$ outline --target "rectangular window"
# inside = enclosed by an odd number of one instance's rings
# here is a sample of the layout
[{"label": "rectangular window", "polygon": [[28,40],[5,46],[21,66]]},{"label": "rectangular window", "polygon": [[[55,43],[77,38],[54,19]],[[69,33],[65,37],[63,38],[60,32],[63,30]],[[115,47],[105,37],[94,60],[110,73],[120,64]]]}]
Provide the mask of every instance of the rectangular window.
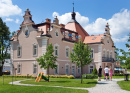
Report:
[{"label": "rectangular window", "polygon": [[55,56],[58,56],[58,46],[55,46]]},{"label": "rectangular window", "polygon": [[107,51],[107,58],[109,58],[109,51]]},{"label": "rectangular window", "polygon": [[37,56],[37,45],[33,45],[33,56]]},{"label": "rectangular window", "polygon": [[112,58],[112,52],[110,52],[110,58]]},{"label": "rectangular window", "polygon": [[105,49],[103,52],[103,57],[105,57]]},{"label": "rectangular window", "polygon": [[55,74],[58,74],[58,65],[55,69]]},{"label": "rectangular window", "polygon": [[93,50],[91,50],[91,54],[90,58],[93,58]]},{"label": "rectangular window", "polygon": [[69,65],[66,65],[66,74],[69,75]]},{"label": "rectangular window", "polygon": [[33,66],[33,72],[34,74],[37,73],[37,65],[35,63]]},{"label": "rectangular window", "polygon": [[21,71],[21,65],[19,64],[17,68],[17,73],[20,73]]},{"label": "rectangular window", "polygon": [[66,57],[69,57],[69,48],[66,48]]},{"label": "rectangular window", "polygon": [[93,71],[93,66],[90,66],[90,75]]},{"label": "rectangular window", "polygon": [[82,68],[78,67],[78,74],[81,74],[81,69]]},{"label": "rectangular window", "polygon": [[17,47],[17,56],[20,57],[21,55],[21,47]]}]

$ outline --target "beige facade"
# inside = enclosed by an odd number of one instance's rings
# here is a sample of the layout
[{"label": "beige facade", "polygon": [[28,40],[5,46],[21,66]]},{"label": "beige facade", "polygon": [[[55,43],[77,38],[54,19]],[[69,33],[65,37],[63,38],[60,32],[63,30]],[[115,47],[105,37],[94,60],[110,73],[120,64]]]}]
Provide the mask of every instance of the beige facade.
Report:
[{"label": "beige facade", "polygon": [[[35,59],[43,55],[46,51],[47,45],[51,43],[52,43],[54,50],[54,55],[58,57],[57,60],[56,65],[57,63],[57,69],[51,69],[50,67],[50,74],[55,75],[55,74],[62,75],[73,75],[77,77],[81,75],[81,69],[76,66],[76,64],[71,63],[70,59],[69,58],[69,52],[73,50],[74,42],[77,42],[80,38],[91,47],[92,51],[93,51],[91,57],[93,58],[93,62],[83,68],[83,73],[92,73],[94,67],[99,68],[99,66],[105,67],[106,65],[111,66],[114,68],[115,51],[114,44],[111,38],[110,32],[105,31],[107,32],[106,33],[101,35],[89,36],[89,35],[72,16],[72,19],[66,26],[57,22],[59,22],[57,16],[54,20],[52,24],[50,19],[46,19],[46,23],[36,24],[32,21],[32,16],[28,8],[26,12],[25,10],[24,20],[20,28],[15,36],[11,38],[10,43],[11,41],[11,59],[13,63],[15,70],[14,69],[14,74],[19,75],[28,75],[26,74],[32,75],[36,75],[40,72],[42,72],[46,75],[47,74],[47,70],[40,67]],[[109,28],[108,26],[105,28]]]}]

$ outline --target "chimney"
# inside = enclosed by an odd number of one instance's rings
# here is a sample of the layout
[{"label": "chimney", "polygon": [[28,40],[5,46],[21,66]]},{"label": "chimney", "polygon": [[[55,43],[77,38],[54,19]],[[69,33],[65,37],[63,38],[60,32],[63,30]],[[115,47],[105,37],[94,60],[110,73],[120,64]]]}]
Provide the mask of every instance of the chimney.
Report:
[{"label": "chimney", "polygon": [[61,27],[64,28],[65,28],[65,25],[64,24],[60,24]]},{"label": "chimney", "polygon": [[47,17],[46,21],[47,23],[51,23],[51,19],[48,19]]}]

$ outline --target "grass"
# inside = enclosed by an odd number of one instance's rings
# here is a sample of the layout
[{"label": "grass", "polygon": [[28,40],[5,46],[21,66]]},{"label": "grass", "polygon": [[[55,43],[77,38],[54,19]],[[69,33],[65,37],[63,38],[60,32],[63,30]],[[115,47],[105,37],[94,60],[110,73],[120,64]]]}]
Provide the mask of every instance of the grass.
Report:
[{"label": "grass", "polygon": [[130,81],[120,81],[116,82],[118,83],[120,87],[124,90],[130,91]]},{"label": "grass", "polygon": [[[12,81],[12,78],[7,77],[9,78],[4,78],[4,85],[3,84],[3,79],[1,76],[0,78],[0,93],[88,93],[88,91],[86,90],[75,89],[61,88],[48,87],[42,86],[21,86],[15,85],[11,85],[8,83]],[[28,79],[26,78],[16,78],[16,80],[15,79],[14,77],[15,82],[16,81],[21,80]],[[42,82],[42,85],[43,85],[44,82]],[[33,82],[35,81],[33,80],[32,80]],[[28,82],[27,80],[26,82]],[[48,83],[47,81],[46,83]]]},{"label": "grass", "polygon": [[128,72],[130,72],[130,69],[127,69]]},{"label": "grass", "polygon": [[[124,76],[112,76],[112,79],[120,79],[124,78]],[[102,76],[101,79],[104,79],[104,76]],[[109,77],[110,79],[110,76]]]},{"label": "grass", "polygon": [[42,79],[40,82],[35,82],[34,78],[33,80],[23,81],[20,83],[31,84],[41,85],[52,86],[56,86],[71,87],[83,87],[87,88],[90,87],[94,87],[97,83],[97,81],[92,79],[83,79],[83,84],[81,84],[81,80],[79,79],[73,79],[59,78],[50,78],[50,82],[47,82]]}]

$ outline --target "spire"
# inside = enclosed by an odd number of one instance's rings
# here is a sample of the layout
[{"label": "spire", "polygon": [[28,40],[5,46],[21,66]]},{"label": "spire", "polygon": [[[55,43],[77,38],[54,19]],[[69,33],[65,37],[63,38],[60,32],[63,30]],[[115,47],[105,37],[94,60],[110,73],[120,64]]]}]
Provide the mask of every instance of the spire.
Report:
[{"label": "spire", "polygon": [[76,13],[74,11],[74,0],[73,3],[73,11],[71,15],[72,15],[72,19],[75,20]]}]

